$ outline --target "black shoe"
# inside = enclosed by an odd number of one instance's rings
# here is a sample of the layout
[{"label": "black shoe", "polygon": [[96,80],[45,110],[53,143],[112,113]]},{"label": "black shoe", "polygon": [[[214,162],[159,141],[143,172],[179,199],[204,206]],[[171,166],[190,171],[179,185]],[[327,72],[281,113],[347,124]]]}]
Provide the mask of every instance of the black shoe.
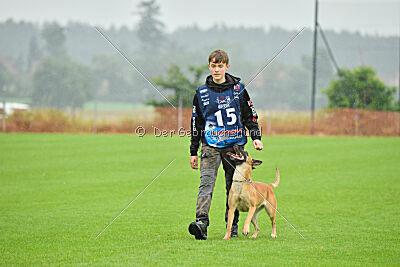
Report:
[{"label": "black shoe", "polygon": [[238,226],[237,224],[233,224],[231,230],[231,237],[238,237]]},{"label": "black shoe", "polygon": [[203,222],[199,221],[198,222],[194,222],[190,223],[189,228],[189,233],[193,235],[194,235],[197,240],[206,240],[207,238],[207,227]]}]

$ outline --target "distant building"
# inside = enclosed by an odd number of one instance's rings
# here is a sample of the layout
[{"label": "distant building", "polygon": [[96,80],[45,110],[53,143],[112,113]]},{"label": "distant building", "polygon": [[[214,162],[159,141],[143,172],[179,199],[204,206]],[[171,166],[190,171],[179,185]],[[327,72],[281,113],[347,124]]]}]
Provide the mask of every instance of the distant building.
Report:
[{"label": "distant building", "polygon": [[[29,108],[30,108],[28,104],[18,103],[6,102],[5,107],[5,114],[7,115],[11,115],[14,111],[19,110],[29,110]],[[0,103],[0,113],[2,114],[4,111],[3,103],[1,101]]]}]

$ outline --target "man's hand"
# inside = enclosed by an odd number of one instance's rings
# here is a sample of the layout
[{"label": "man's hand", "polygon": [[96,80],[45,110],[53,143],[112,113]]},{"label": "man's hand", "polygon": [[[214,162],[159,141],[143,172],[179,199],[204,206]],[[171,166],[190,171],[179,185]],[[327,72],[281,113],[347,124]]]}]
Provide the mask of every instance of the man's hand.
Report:
[{"label": "man's hand", "polygon": [[256,139],[256,140],[253,141],[254,148],[257,150],[261,150],[263,149],[263,145],[261,141],[261,140]]},{"label": "man's hand", "polygon": [[198,169],[198,157],[196,156],[191,156],[190,161],[190,162],[192,169]]}]

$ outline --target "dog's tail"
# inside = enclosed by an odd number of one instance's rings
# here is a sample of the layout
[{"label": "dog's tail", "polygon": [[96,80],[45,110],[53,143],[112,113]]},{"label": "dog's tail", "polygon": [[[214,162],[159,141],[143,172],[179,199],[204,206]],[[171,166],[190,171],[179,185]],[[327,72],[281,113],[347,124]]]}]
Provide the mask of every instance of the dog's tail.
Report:
[{"label": "dog's tail", "polygon": [[276,188],[279,184],[280,180],[280,176],[278,167],[276,167],[276,178],[274,182],[275,183],[270,184],[274,187],[272,188]]}]

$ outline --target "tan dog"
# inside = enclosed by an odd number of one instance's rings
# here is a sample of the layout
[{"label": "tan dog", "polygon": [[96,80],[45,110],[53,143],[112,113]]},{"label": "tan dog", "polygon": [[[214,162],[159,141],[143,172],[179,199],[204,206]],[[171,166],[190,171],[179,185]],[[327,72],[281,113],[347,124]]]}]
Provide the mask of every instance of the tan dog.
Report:
[{"label": "tan dog", "polygon": [[233,182],[229,194],[228,202],[229,206],[227,229],[225,240],[230,238],[235,209],[237,209],[242,212],[248,211],[248,215],[245,222],[243,230],[243,235],[249,235],[250,221],[251,221],[255,228],[255,233],[249,238],[256,238],[259,232],[259,228],[257,224],[257,216],[260,210],[265,209],[271,219],[272,225],[272,229],[271,238],[277,238],[276,227],[276,222],[275,218],[276,214],[276,207],[277,203],[273,188],[277,187],[280,181],[279,170],[280,169],[276,168],[276,178],[274,183],[269,185],[259,182],[253,182],[251,178],[251,170],[256,166],[260,165],[262,161],[252,159],[248,153],[244,151],[240,151],[238,147],[235,147],[235,154],[229,152],[227,153],[231,159],[235,161],[236,167],[233,178]]}]

